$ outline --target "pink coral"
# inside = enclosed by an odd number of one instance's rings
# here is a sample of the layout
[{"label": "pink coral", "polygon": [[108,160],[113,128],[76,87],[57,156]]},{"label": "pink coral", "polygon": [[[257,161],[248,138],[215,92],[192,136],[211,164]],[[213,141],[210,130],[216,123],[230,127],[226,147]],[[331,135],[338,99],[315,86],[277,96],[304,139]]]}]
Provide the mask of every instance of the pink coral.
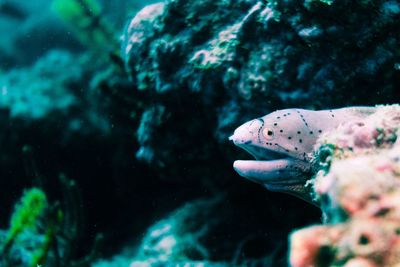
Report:
[{"label": "pink coral", "polygon": [[291,247],[290,262],[293,267],[309,267],[318,266],[321,256],[328,255],[333,244],[337,242],[338,239],[341,234],[342,229],[338,228],[332,228],[325,226],[313,226],[296,232],[292,234],[291,239]]},{"label": "pink coral", "polygon": [[346,267],[379,267],[376,264],[371,261],[367,259],[362,257],[358,257],[350,260],[343,266]]},{"label": "pink coral", "polygon": [[397,138],[397,133],[400,128],[400,106],[380,106],[376,112],[362,121],[351,121],[347,122],[334,131],[326,134],[321,139],[320,145],[331,144],[334,149],[330,168],[328,173],[319,171],[313,181],[315,194],[320,201],[322,210],[327,224],[322,226],[314,226],[294,232],[291,237],[290,263],[294,267],[340,266],[351,267],[375,267],[379,266],[400,267],[400,142]]}]

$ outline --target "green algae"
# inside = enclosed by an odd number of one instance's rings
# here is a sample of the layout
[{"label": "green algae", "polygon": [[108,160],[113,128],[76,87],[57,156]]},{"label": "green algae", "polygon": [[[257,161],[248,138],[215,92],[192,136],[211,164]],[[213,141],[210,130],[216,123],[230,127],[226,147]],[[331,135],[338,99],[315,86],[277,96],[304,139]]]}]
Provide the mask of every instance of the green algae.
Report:
[{"label": "green algae", "polygon": [[47,199],[45,193],[40,189],[36,188],[32,188],[24,192],[24,193],[19,203],[16,204],[15,209],[10,221],[10,227],[8,231],[2,253],[6,254],[9,249],[13,244],[20,234],[26,230],[31,230],[35,231],[37,226],[37,222],[39,217],[44,211],[48,205]]},{"label": "green algae", "polygon": [[102,51],[117,51],[118,45],[114,35],[114,31],[107,20],[102,15],[101,5],[95,0],[53,0],[52,8],[57,15],[71,27],[71,28],[80,41],[91,49]]},{"label": "green algae", "polygon": [[396,142],[397,138],[397,134],[398,128],[388,132],[383,129],[384,128],[379,127],[377,128],[376,129],[377,135],[374,139],[378,147],[382,145],[383,144],[389,143],[392,144]]},{"label": "green algae", "polygon": [[326,173],[328,172],[332,162],[334,156],[337,149],[336,145],[328,143],[320,146],[316,152],[314,154],[314,164],[318,170],[322,170]]}]

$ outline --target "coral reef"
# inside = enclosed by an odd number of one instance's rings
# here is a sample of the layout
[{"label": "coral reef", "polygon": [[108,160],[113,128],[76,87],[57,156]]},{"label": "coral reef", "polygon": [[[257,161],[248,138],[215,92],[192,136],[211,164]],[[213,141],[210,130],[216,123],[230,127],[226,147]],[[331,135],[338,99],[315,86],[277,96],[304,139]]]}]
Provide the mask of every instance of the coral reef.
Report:
[{"label": "coral reef", "polygon": [[226,206],[223,202],[223,196],[218,196],[208,199],[200,199],[190,201],[162,218],[149,227],[137,247],[126,248],[123,253],[108,260],[103,260],[97,261],[94,265],[95,267],[112,266],[148,267],[163,266],[223,267],[232,266],[277,266],[282,264],[282,255],[278,253],[281,247],[275,242],[271,244],[273,252],[257,259],[250,257],[243,259],[247,252],[247,246],[266,245],[265,243],[258,243],[259,240],[253,236],[249,236],[236,245],[236,255],[231,259],[223,261],[218,259],[218,252],[223,247],[229,246],[231,244],[220,244],[214,248],[217,252],[210,250],[209,242],[213,235],[217,235],[227,227],[226,222],[222,220],[221,214],[226,215],[226,212],[222,208]]},{"label": "coral reef", "polygon": [[[237,196],[250,189],[237,187],[227,188],[233,179],[228,173],[235,152],[226,141],[237,126],[244,122],[279,109],[294,107],[309,109],[321,109],[382,103],[398,103],[400,97],[395,93],[399,85],[398,67],[399,51],[397,45],[400,39],[399,33],[394,30],[399,24],[398,5],[395,1],[255,1],[250,0],[228,1],[197,0],[193,1],[170,0],[147,6],[128,22],[122,38],[122,54],[127,72],[131,80],[124,95],[129,96],[129,89],[140,104],[135,111],[137,151],[136,158],[147,163],[165,180],[185,185],[190,180],[201,188],[210,184],[217,190],[226,190]],[[331,154],[336,148],[330,143],[326,143],[318,152],[316,163],[317,169],[329,170]],[[301,209],[289,209],[294,218],[306,218]],[[178,163],[184,168],[172,168]],[[274,199],[274,203],[288,203]],[[382,138],[383,146],[388,135]],[[217,166],[211,170],[207,166]]]},{"label": "coral reef", "polygon": [[[169,259],[174,263],[194,265],[265,266],[286,266],[287,233],[293,229],[318,221],[320,211],[289,196],[271,193],[238,177],[232,169],[232,160],[241,157],[227,139],[239,124],[274,110],[290,107],[317,109],[399,102],[397,91],[399,84],[399,3],[389,0],[363,1],[311,0],[294,1],[218,0],[115,1],[99,0],[51,1],[72,4],[73,8],[57,14],[51,12],[49,1],[0,0],[0,31],[4,32],[0,41],[0,119],[4,127],[0,134],[0,184],[2,205],[11,207],[22,188],[37,186],[35,170],[21,155],[21,148],[31,145],[35,151],[34,157],[43,174],[43,187],[50,203],[64,198],[58,177],[62,171],[75,179],[82,191],[82,211],[68,204],[62,210],[76,210],[64,218],[63,225],[74,238],[73,242],[66,241],[66,266],[93,261],[93,255],[88,251],[97,233],[104,232],[107,246],[103,247],[103,265],[167,265]],[[375,153],[376,148],[389,149],[395,141],[395,132],[383,125],[371,132],[359,132],[359,139],[345,139],[342,148],[338,147],[339,135],[322,144],[315,159],[316,169],[328,172],[334,170],[337,159],[351,160],[351,154],[366,151],[366,158]],[[40,257],[48,255],[47,263],[52,264],[50,239],[55,241],[52,227],[39,234],[20,235],[15,257],[33,252],[32,246],[41,246]],[[342,221],[350,216],[341,210],[335,210],[325,199],[337,194],[330,191],[318,200],[325,211],[326,222],[340,221],[361,229],[362,221]],[[221,195],[224,199],[207,214],[207,206],[191,200]],[[323,251],[336,262],[336,256],[329,248],[336,248],[336,232],[332,230],[328,237],[334,245]],[[11,210],[0,209],[0,228],[6,229]],[[370,256],[351,258],[345,262],[353,265],[372,261]],[[165,250],[161,240],[172,240],[171,236],[179,241]],[[150,234],[155,230],[162,230],[167,225],[175,226],[154,238]],[[123,31],[122,22],[128,14],[134,15]],[[115,37],[122,34],[120,55],[114,51],[119,45]],[[128,252],[112,257],[126,243]],[[68,29],[60,20],[60,14],[72,25]],[[92,14],[83,12],[89,6],[93,7]],[[86,223],[81,222],[80,212],[84,213]],[[321,232],[328,233],[327,225],[321,227]],[[150,3],[136,15],[132,13]],[[366,143],[364,137],[375,140]],[[102,6],[102,13],[95,2]],[[392,230],[390,225],[383,232]]]},{"label": "coral reef", "polygon": [[[398,27],[398,4],[393,1],[367,1],[354,3],[350,1],[215,1],[198,0],[189,2],[176,0],[157,3],[146,7],[129,22],[123,37],[123,55],[128,72],[132,79],[131,87],[139,99],[145,99],[145,108],[139,111],[145,121],[152,105],[162,106],[166,116],[157,124],[148,124],[145,132],[147,143],[138,149],[146,152],[147,157],[141,152],[137,153],[138,158],[156,165],[169,166],[178,160],[179,154],[193,148],[184,142],[170,142],[161,146],[156,133],[161,131],[167,136],[172,128],[174,136],[182,134],[200,147],[206,147],[210,140],[215,140],[219,146],[225,146],[226,139],[238,123],[271,111],[289,106],[317,109],[348,106],[359,104],[394,103],[399,99],[393,96],[399,83],[396,67],[399,55],[397,44],[400,39],[399,34],[389,30]],[[185,120],[182,114],[191,107],[196,107],[189,122]],[[209,131],[202,131],[203,138],[199,138],[199,125],[209,125]],[[202,155],[204,151],[193,151],[193,154]],[[348,90],[348,88],[362,88],[362,90]],[[142,136],[138,134],[137,139],[142,140]],[[209,153],[206,158],[213,158]]]},{"label": "coral reef", "polygon": [[[208,250],[201,241],[209,231],[211,227],[215,226],[217,218],[213,219],[212,215],[213,211],[216,207],[216,203],[221,201],[221,198],[208,200],[200,200],[189,203],[179,209],[164,219],[159,221],[149,228],[142,241],[136,256],[130,266],[132,267],[151,266],[157,266],[165,264],[169,266],[183,265],[189,263],[196,267],[196,261],[200,262],[209,260],[210,256]],[[205,266],[209,266],[207,263]]]},{"label": "coral reef", "polygon": [[[348,106],[398,102],[399,98],[395,93],[399,83],[397,71],[399,33],[392,31],[399,23],[396,11],[397,4],[392,1],[305,1],[214,1],[204,0],[188,1],[173,0],[153,4],[144,8],[129,21],[122,37],[122,54],[130,82],[125,84],[119,82],[121,98],[130,100],[130,107],[135,106],[132,117],[136,128],[135,140],[138,145],[135,156],[138,160],[146,162],[164,180],[181,185],[191,183],[199,188],[211,188],[218,191],[229,191],[235,198],[240,196],[248,202],[249,188],[242,188],[236,184],[229,188],[233,176],[228,175],[234,152],[227,142],[227,138],[240,123],[275,110],[290,107],[321,109]],[[336,148],[326,143],[319,153],[318,168],[329,169],[330,152]],[[291,217],[293,222],[304,216],[294,199],[284,217]],[[272,205],[260,205],[269,209],[258,214],[276,214]],[[276,205],[289,202],[276,200],[274,195]],[[183,168],[173,168],[178,164]]]},{"label": "coral reef", "polygon": [[[1,87],[0,108],[9,110],[10,117],[21,117],[35,119],[40,119],[55,111],[65,112],[75,104],[77,99],[72,92],[67,89],[69,84],[77,83],[81,79],[82,71],[79,66],[75,65],[75,60],[70,53],[62,51],[52,51],[36,63],[30,68],[13,70],[1,77],[0,82]],[[58,68],[69,70],[65,72],[60,72]],[[41,77],[40,81],[37,77]]]},{"label": "coral reef", "polygon": [[164,266],[193,266],[220,267],[229,266],[228,263],[218,263],[210,261],[210,253],[204,244],[205,238],[209,231],[218,223],[219,218],[213,219],[213,216],[221,203],[222,197],[216,197],[212,199],[201,199],[190,202],[186,204],[170,214],[165,218],[158,221],[148,229],[135,252],[137,253],[124,253],[127,255],[115,257],[108,261],[102,260],[97,262],[94,266],[98,267],[103,266],[111,266],[123,263],[124,266],[139,267]]},{"label": "coral reef", "polygon": [[291,237],[291,251],[290,260],[293,267],[320,266],[397,266],[400,262],[399,227],[400,171],[400,143],[397,137],[400,126],[400,105],[378,107],[376,112],[364,119],[348,121],[335,130],[326,133],[319,139],[319,143],[315,148],[317,152],[330,146],[329,156],[324,156],[320,166],[330,165],[330,167],[321,169],[313,181],[315,193],[324,215],[325,225],[312,227],[294,232]]},{"label": "coral reef", "polygon": [[[92,259],[93,255],[78,262],[76,259],[91,252],[89,250],[76,256],[77,247],[73,243],[79,239],[84,227],[77,221],[82,220],[79,213],[83,203],[78,203],[69,189],[71,185],[64,185],[56,179],[42,178],[59,176],[61,170],[54,163],[66,156],[71,149],[77,151],[75,146],[80,147],[81,153],[88,154],[87,164],[94,161],[90,143],[102,142],[103,148],[110,139],[110,124],[102,113],[104,105],[99,103],[100,92],[94,89],[86,79],[92,76],[99,66],[92,66],[89,55],[76,55],[64,50],[51,50],[33,65],[8,71],[0,77],[2,92],[0,96],[0,119],[5,126],[0,135],[0,141],[2,152],[0,164],[1,188],[2,192],[14,192],[10,194],[1,194],[0,198],[5,208],[10,201],[16,201],[15,196],[23,187],[32,186],[51,191],[51,204],[45,210],[44,218],[37,219],[25,215],[31,215],[35,207],[30,207],[21,210],[29,213],[18,213],[11,218],[19,218],[20,223],[13,219],[9,231],[1,231],[0,246],[3,250],[0,258],[8,261],[0,263],[1,266],[32,266],[45,262],[52,266],[60,266],[74,262],[74,264],[85,264]],[[37,165],[42,166],[41,159],[54,160],[43,165],[44,175],[38,173]],[[54,195],[57,195],[57,190],[63,205],[62,209],[55,205]],[[7,209],[3,208],[0,220],[3,224],[8,217]],[[23,231],[33,220],[35,225],[34,229]],[[65,160],[79,164],[76,160],[69,159]],[[102,157],[101,148],[97,156]],[[35,190],[37,197],[41,191]],[[97,243],[92,238],[90,243]],[[58,257],[55,251],[61,252]],[[39,153],[31,153],[32,149]],[[34,203],[39,204],[37,199]]]},{"label": "coral reef", "polygon": [[[3,117],[3,114],[11,119],[26,125],[39,121],[50,121],[54,119],[59,120],[64,117],[68,117],[68,122],[64,129],[68,132],[81,131],[91,131],[107,133],[109,126],[107,121],[103,116],[99,115],[100,111],[99,106],[96,102],[96,95],[93,90],[87,89],[82,91],[79,87],[85,77],[86,73],[91,71],[86,67],[81,67],[88,63],[88,58],[76,56],[66,51],[60,50],[54,50],[45,55],[41,58],[32,66],[10,71],[0,77],[0,87],[1,91],[0,100],[0,110]],[[83,122],[86,122],[86,127],[82,129]],[[79,60],[82,65],[76,64]],[[69,71],[59,71],[64,69]],[[85,105],[85,109],[81,108]]]}]

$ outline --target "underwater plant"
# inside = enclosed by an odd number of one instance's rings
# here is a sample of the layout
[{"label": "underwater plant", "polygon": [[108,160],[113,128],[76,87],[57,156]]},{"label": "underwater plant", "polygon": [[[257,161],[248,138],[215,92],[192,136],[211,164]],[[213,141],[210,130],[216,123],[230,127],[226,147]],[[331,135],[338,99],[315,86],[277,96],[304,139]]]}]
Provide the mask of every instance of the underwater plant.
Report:
[{"label": "underwater plant", "polygon": [[16,204],[13,215],[12,215],[9,228],[2,250],[2,255],[6,255],[11,247],[15,242],[20,234],[27,230],[36,231],[37,223],[39,216],[43,214],[48,205],[47,199],[45,193],[41,190],[37,188],[32,188],[24,192],[22,197],[20,201]]},{"label": "underwater plant", "polygon": [[[24,191],[23,195],[20,200],[15,206],[14,212],[11,217],[9,228],[3,238],[0,230],[0,266],[4,267],[27,266],[33,267],[46,265],[60,267],[79,267],[86,266],[96,258],[103,238],[102,234],[96,235],[93,246],[86,256],[77,259],[76,252],[77,247],[76,243],[80,236],[82,225],[83,210],[79,190],[76,184],[73,180],[68,179],[65,175],[61,174],[59,178],[64,197],[63,202],[55,201],[49,202],[45,193],[42,189],[35,187]],[[34,177],[32,177],[36,183],[43,184],[42,178],[38,174],[34,162],[28,157],[32,156],[32,150],[28,147],[24,147],[24,153],[27,158],[27,168],[33,171]]]},{"label": "underwater plant", "polygon": [[100,4],[95,0],[53,0],[52,8],[60,18],[70,25],[72,29],[80,41],[92,50],[100,52],[97,54],[101,56],[103,52],[111,52],[115,53],[118,49],[118,45],[115,34],[115,30],[111,28],[111,24],[103,16]]}]

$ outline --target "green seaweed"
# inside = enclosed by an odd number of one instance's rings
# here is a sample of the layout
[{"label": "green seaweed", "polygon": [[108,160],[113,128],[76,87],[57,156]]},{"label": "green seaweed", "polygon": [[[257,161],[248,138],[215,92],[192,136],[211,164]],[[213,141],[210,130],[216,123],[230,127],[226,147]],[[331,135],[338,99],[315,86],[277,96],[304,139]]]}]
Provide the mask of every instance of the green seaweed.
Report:
[{"label": "green seaweed", "polygon": [[119,48],[114,33],[115,32],[110,25],[111,25],[102,15],[101,5],[95,0],[53,0],[52,8],[59,17],[68,24],[69,24],[79,40],[91,49],[103,51],[105,50],[114,52]]},{"label": "green seaweed", "polygon": [[6,254],[17,238],[20,234],[26,230],[35,230],[39,216],[44,212],[48,205],[47,199],[45,193],[40,189],[36,188],[32,188],[24,192],[24,193],[19,203],[16,204],[15,209],[10,221],[10,227],[7,234],[4,246],[3,247],[2,254]]},{"label": "green seaweed", "polygon": [[55,204],[50,210],[48,218],[47,226],[46,230],[44,234],[44,239],[42,244],[33,254],[30,265],[32,267],[40,266],[46,262],[49,252],[56,241],[57,233],[62,222],[63,218],[63,213],[60,208],[58,204]]}]

